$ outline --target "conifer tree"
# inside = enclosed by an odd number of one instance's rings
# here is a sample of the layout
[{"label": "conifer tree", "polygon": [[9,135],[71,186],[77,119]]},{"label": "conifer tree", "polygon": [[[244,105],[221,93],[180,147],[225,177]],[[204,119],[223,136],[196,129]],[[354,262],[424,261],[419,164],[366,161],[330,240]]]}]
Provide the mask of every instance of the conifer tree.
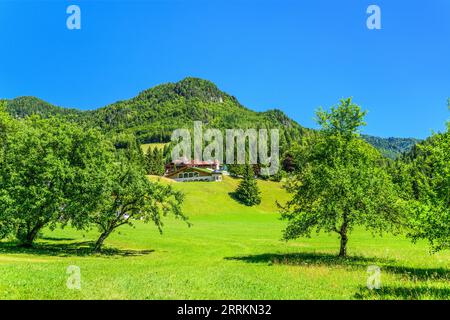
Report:
[{"label": "conifer tree", "polygon": [[241,202],[248,206],[257,205],[261,203],[261,198],[260,193],[255,176],[254,170],[250,164],[246,164],[244,170],[244,174],[243,179],[236,190],[235,194],[237,199]]}]

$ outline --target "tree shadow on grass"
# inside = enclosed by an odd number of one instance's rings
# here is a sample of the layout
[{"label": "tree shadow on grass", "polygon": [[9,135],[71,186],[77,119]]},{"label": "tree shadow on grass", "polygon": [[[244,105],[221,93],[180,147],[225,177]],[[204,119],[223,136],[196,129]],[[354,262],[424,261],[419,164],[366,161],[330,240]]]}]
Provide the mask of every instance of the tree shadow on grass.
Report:
[{"label": "tree shadow on grass", "polygon": [[57,243],[40,242],[36,243],[31,247],[21,247],[15,242],[0,242],[0,254],[26,254],[41,255],[65,257],[76,256],[120,256],[124,257],[129,256],[139,256],[152,253],[155,250],[140,250],[122,249],[107,247],[103,248],[100,252],[97,253],[93,251],[95,241],[85,241],[83,242]]},{"label": "tree shadow on grass", "polygon": [[232,191],[234,192],[228,192],[229,197],[240,204],[245,205],[246,205],[238,196],[236,192]]},{"label": "tree shadow on grass", "polygon": [[48,236],[44,236],[39,238],[40,239],[50,241],[71,241],[76,240],[75,238],[71,238],[55,237]]},{"label": "tree shadow on grass", "polygon": [[289,253],[285,254],[271,253],[232,257],[224,258],[227,260],[234,260],[243,261],[249,263],[265,263],[271,265],[287,265],[310,266],[330,266],[328,267],[338,266],[348,268],[355,268],[366,269],[370,265],[378,265],[383,272],[393,273],[412,281],[421,281],[446,280],[450,281],[450,270],[443,268],[420,268],[397,265],[393,259],[359,256],[350,256],[346,258],[342,258],[332,254],[322,253]]},{"label": "tree shadow on grass", "polygon": [[408,280],[415,281],[424,281],[441,280],[445,280],[450,281],[450,270],[445,268],[422,268],[412,267],[393,265],[382,266],[382,271],[390,273],[394,273],[399,275],[403,277]]},{"label": "tree shadow on grass", "polygon": [[322,253],[289,253],[285,254],[273,253],[264,253],[266,254],[250,255],[246,256],[226,257],[225,260],[236,260],[251,263],[266,263],[270,265],[276,264],[281,265],[318,266],[330,266],[367,267],[368,264],[373,263],[392,263],[392,260],[360,256],[350,256],[346,258],[342,258],[332,254]]},{"label": "tree shadow on grass", "polygon": [[246,203],[240,199],[237,193],[238,192],[228,192],[229,197],[238,203],[245,206],[250,207],[254,206],[255,205],[250,205]]},{"label": "tree shadow on grass", "polygon": [[392,299],[418,300],[423,299],[429,299],[450,300],[450,288],[440,288],[420,285],[416,287],[402,287],[386,286],[379,289],[370,290],[366,287],[360,286],[358,292],[354,296],[355,299],[381,300]]}]

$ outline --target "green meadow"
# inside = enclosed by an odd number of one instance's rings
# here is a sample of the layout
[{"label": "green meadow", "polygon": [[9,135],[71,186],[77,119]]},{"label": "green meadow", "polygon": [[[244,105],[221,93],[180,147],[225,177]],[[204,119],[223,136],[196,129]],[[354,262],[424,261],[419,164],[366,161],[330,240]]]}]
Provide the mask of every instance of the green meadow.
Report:
[{"label": "green meadow", "polygon": [[[103,253],[93,255],[89,249],[98,234],[96,230],[78,231],[68,228],[45,231],[32,249],[19,248],[8,242],[0,242],[0,298],[5,299],[448,299],[450,295],[450,251],[445,251],[430,256],[426,243],[411,244],[406,238],[386,235],[382,238],[374,238],[363,230],[357,230],[350,235],[348,260],[337,258],[339,244],[337,236],[324,234],[315,235],[311,238],[286,242],[280,241],[284,222],[279,220],[275,201],[284,202],[289,197],[278,182],[258,181],[262,194],[262,205],[249,208],[238,203],[229,196],[239,182],[227,176],[223,182],[206,182],[174,183],[163,179],[162,183],[171,183],[186,194],[184,211],[190,218],[191,228],[181,221],[167,218],[162,236],[153,225],[138,222],[134,228],[123,226],[107,240]],[[372,265],[381,267],[381,290],[369,290],[366,285],[367,268]],[[67,289],[66,282],[69,276],[66,271],[71,264],[81,269],[81,290]]]}]

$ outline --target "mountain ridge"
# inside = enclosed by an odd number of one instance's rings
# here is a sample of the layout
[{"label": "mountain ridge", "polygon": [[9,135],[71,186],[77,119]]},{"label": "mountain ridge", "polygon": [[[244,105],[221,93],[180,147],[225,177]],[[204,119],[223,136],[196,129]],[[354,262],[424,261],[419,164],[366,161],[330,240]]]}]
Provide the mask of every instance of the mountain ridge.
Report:
[{"label": "mountain ridge", "polygon": [[[281,140],[286,143],[297,139],[306,132],[313,129],[306,128],[287,116],[282,110],[272,109],[260,112],[249,109],[242,105],[236,97],[221,90],[211,81],[192,77],[188,77],[176,82],[171,82],[160,84],[140,92],[135,96],[126,100],[120,100],[94,110],[81,110],[56,106],[36,97],[28,96],[0,100],[6,102],[6,109],[14,117],[25,117],[35,113],[43,117],[60,116],[70,120],[101,128],[106,131],[125,131],[134,133],[142,143],[161,142],[166,142],[170,140],[170,135],[174,129],[186,127],[186,123],[201,121],[207,126],[221,129],[230,128],[282,128]],[[419,140],[412,138],[382,138],[374,136],[362,135],[364,139],[382,152],[386,157],[393,158],[411,149]]]}]

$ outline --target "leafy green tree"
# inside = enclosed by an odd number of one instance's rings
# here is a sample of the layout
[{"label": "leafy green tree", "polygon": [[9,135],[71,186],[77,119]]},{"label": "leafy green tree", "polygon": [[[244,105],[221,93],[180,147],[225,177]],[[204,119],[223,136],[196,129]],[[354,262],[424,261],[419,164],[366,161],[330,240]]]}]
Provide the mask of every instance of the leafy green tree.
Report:
[{"label": "leafy green tree", "polygon": [[[8,136],[13,132],[14,128],[14,123],[11,117],[5,112],[6,108],[6,104],[0,101],[0,168],[3,168],[5,165],[5,156],[7,141]],[[9,223],[3,219],[0,219],[0,239],[5,237],[12,233],[13,229],[10,223]],[[0,193],[0,204],[8,200]],[[4,183],[4,177],[0,174],[0,188]],[[0,212],[0,218],[3,216]]]},{"label": "leafy green tree", "polygon": [[162,218],[171,212],[176,218],[180,218],[187,222],[187,217],[182,213],[181,206],[183,199],[183,194],[172,189],[171,185],[163,185],[159,183],[150,181],[146,176],[145,169],[134,155],[134,151],[125,148],[117,151],[116,160],[109,166],[108,171],[110,172],[107,184],[109,189],[99,201],[103,204],[91,214],[90,221],[97,226],[101,233],[94,247],[94,251],[100,251],[105,240],[114,230],[123,225],[132,225],[135,221],[140,220],[146,223],[152,221],[161,233],[163,225]]},{"label": "leafy green tree", "polygon": [[10,135],[11,129],[12,131],[13,122],[12,118],[6,113],[6,105],[5,103],[0,101],[0,161],[3,154],[2,149],[3,151],[6,145],[6,140],[9,133]]},{"label": "leafy green tree", "polygon": [[374,234],[381,234],[386,231],[396,230],[402,221],[401,216],[402,201],[398,198],[396,188],[384,165],[384,160],[378,151],[359,138],[358,131],[359,127],[365,124],[363,120],[365,114],[351,99],[341,100],[340,105],[332,108],[330,112],[319,110],[317,114],[317,119],[322,128],[318,134],[310,135],[303,143],[299,149],[297,155],[298,170],[288,184],[287,188],[294,196],[281,209],[282,219],[288,220],[288,224],[284,232],[284,239],[288,240],[303,236],[310,237],[312,231],[336,232],[340,238],[340,249],[339,256],[347,257],[347,249],[348,235],[355,226],[363,226]]},{"label": "leafy green tree", "polygon": [[417,146],[416,156],[409,165],[412,178],[409,185],[413,191],[410,206],[410,219],[408,235],[415,241],[419,239],[425,239],[429,241],[432,251],[437,251],[450,248],[450,133],[448,130],[446,133],[436,134],[427,141]]},{"label": "leafy green tree", "polygon": [[42,119],[36,116],[22,120],[14,120],[14,129],[4,135],[0,171],[0,233],[4,237],[13,233],[23,246],[31,246],[41,230],[45,227],[55,228],[59,224],[65,225],[71,221],[75,227],[80,227],[87,222],[86,216],[99,205],[97,200],[103,193],[106,174],[103,169],[112,161],[112,147],[97,130],[83,128],[56,118]]},{"label": "leafy green tree", "polygon": [[252,166],[248,164],[244,166],[243,179],[238,186],[235,192],[236,199],[248,206],[257,205],[261,203],[261,198],[260,193],[255,176],[255,173]]}]

